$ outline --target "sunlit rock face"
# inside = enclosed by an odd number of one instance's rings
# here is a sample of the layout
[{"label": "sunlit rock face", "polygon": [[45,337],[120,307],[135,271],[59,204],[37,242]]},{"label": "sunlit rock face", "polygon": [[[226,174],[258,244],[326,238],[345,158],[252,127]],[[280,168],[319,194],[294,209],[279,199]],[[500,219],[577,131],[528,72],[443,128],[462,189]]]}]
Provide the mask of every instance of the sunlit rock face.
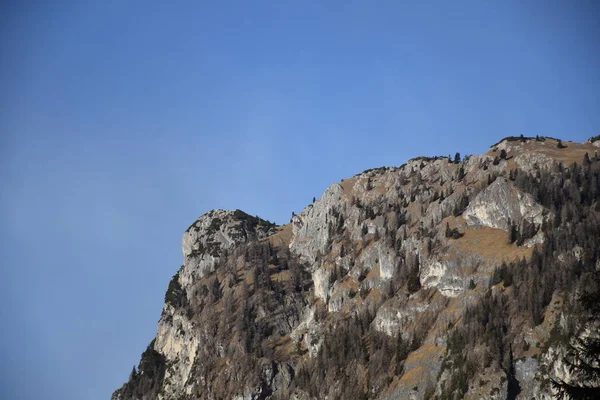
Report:
[{"label": "sunlit rock face", "polygon": [[[261,239],[273,233],[274,226],[266,221],[251,216],[241,211],[213,210],[198,218],[182,236],[182,250],[184,257],[184,263],[175,278],[189,299],[194,295],[192,290],[185,290],[191,288],[197,280],[214,271],[220,259],[230,250],[241,244]],[[196,358],[198,348],[203,342],[203,336],[210,334],[201,326],[194,325],[187,314],[167,303],[163,309],[154,346],[155,350],[164,356],[174,366],[166,370],[164,388],[160,398],[169,399],[176,398],[178,393],[190,394],[193,385],[187,382]]]},{"label": "sunlit rock face", "polygon": [[544,219],[544,208],[535,202],[532,196],[517,189],[508,181],[504,178],[498,178],[488,187],[476,196],[470,203],[464,214],[468,224],[475,225],[481,225],[504,230],[509,230],[511,223],[518,225],[524,221],[531,222],[540,225]]},{"label": "sunlit rock face", "polygon": [[180,274],[180,281],[183,286],[187,286],[196,280],[213,271],[215,266],[219,259],[226,251],[244,243],[262,238],[272,233],[273,226],[241,211],[214,210],[199,217],[188,229],[184,234],[182,240],[182,250],[184,257],[184,264]]},{"label": "sunlit rock face", "polygon": [[324,255],[331,236],[331,231],[328,225],[338,223],[338,219],[332,216],[331,212],[335,207],[340,205],[343,192],[342,188],[339,184],[335,184],[328,189],[314,204],[307,207],[301,214],[294,216],[292,223],[293,225],[293,238],[289,248],[297,254],[310,263],[314,263],[317,259],[319,255]]},{"label": "sunlit rock face", "polygon": [[[540,227],[556,220],[551,210],[543,207],[511,173],[516,167],[521,174],[560,176],[559,160],[592,151],[599,142],[568,146],[579,153],[558,153],[555,141],[509,139],[496,144],[488,153],[456,160],[445,157],[418,157],[402,166],[369,170],[330,186],[323,195],[292,218],[290,224],[280,227],[240,211],[215,210],[202,215],[185,232],[182,239],[183,264],[169,285],[153,346],[156,368],[163,376],[144,366],[136,377],[112,395],[114,400],[164,400],[232,398],[241,400],[353,398],[359,392],[348,392],[341,379],[326,381],[335,371],[328,368],[344,354],[334,344],[341,340],[350,350],[355,343],[365,347],[357,360],[345,360],[345,374],[356,374],[355,382],[373,399],[399,399],[448,398],[467,366],[478,365],[470,374],[466,386],[454,391],[466,399],[504,399],[512,396],[516,381],[521,389],[517,399],[550,399],[554,394],[548,383],[550,377],[566,380],[573,379],[563,361],[568,345],[556,332],[567,329],[567,314],[558,299],[566,293],[557,291],[541,314],[537,325],[509,330],[509,324],[524,324],[532,298],[524,298],[522,304],[486,303],[488,317],[498,308],[506,312],[493,318],[505,320],[506,341],[487,347],[476,341],[494,336],[492,331],[484,330],[457,349],[454,331],[470,329],[464,319],[492,296],[507,298],[531,285],[497,273],[504,263],[527,261],[535,251],[542,251],[550,234]],[[592,259],[595,253],[581,243],[554,252],[561,268],[586,263],[600,270],[600,259]],[[511,228],[533,224],[536,229],[518,244],[508,242]],[[354,331],[354,336],[345,335],[340,326]],[[316,381],[321,382],[318,390],[310,386]],[[156,373],[146,381],[138,377]],[[456,355],[464,349],[464,360]],[[145,397],[134,393],[153,393]],[[324,368],[321,376],[315,368]]]},{"label": "sunlit rock face", "polygon": [[183,391],[196,356],[196,352],[202,338],[202,334],[198,330],[187,317],[186,315],[178,312],[170,305],[166,305],[159,323],[154,349],[161,354],[165,356],[168,362],[173,363],[176,367],[167,369],[165,379],[164,394],[161,398],[170,399],[169,394]]}]

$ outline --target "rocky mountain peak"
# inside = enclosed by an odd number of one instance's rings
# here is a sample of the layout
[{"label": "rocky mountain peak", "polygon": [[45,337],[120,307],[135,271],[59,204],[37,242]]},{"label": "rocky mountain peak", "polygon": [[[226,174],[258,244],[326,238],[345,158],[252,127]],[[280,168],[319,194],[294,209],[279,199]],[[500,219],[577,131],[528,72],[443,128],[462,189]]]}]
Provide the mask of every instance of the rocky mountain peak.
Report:
[{"label": "rocky mountain peak", "polygon": [[182,284],[190,284],[196,279],[213,270],[216,263],[228,250],[243,243],[264,238],[276,232],[277,225],[266,220],[248,214],[238,209],[233,211],[217,209],[208,212],[199,217],[185,232],[182,239],[182,249],[184,256],[184,267],[181,272],[180,277]]},{"label": "rocky mountain peak", "polygon": [[593,143],[564,142],[550,138],[509,137],[492,146],[486,154],[463,157],[416,157],[402,166],[371,169],[335,184],[282,227],[240,211],[213,210],[198,218],[182,236],[184,263],[169,285],[156,339],[144,354],[142,366],[156,377],[136,377],[115,393],[114,399],[184,399],[200,398],[271,399],[366,398],[508,398],[519,388],[521,398],[547,398],[553,394],[549,379],[569,380],[560,361],[568,346],[563,337],[576,337],[574,326],[583,321],[565,312],[565,302],[576,309],[573,293],[584,275],[595,273],[600,254],[592,237],[600,237],[600,161]]},{"label": "rocky mountain peak", "polygon": [[234,211],[215,209],[199,217],[186,231],[183,237],[182,249],[185,256],[189,256],[194,253],[207,253],[215,257],[219,256],[221,251],[240,243],[255,239],[261,239],[273,233],[277,227],[277,225],[266,220],[248,214],[238,209]]}]

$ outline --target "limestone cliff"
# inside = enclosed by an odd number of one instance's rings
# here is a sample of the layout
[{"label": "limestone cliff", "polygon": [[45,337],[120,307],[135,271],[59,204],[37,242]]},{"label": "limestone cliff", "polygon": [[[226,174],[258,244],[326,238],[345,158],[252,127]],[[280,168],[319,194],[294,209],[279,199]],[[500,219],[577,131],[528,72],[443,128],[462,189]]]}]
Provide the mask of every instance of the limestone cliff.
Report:
[{"label": "limestone cliff", "polygon": [[[570,374],[561,364],[571,341],[584,327],[586,309],[575,305],[575,291],[600,261],[600,250],[592,239],[600,226],[598,175],[600,167],[594,143],[559,142],[549,138],[508,138],[495,145],[486,154],[459,159],[419,157],[400,167],[372,169],[333,185],[288,224],[280,227],[240,211],[214,210],[200,217],[184,234],[182,241],[183,264],[169,285],[156,338],[144,354],[138,370],[112,399],[172,399],[459,398],[551,398],[557,393],[550,382],[570,380]],[[575,316],[565,312],[568,307],[579,310]]]}]

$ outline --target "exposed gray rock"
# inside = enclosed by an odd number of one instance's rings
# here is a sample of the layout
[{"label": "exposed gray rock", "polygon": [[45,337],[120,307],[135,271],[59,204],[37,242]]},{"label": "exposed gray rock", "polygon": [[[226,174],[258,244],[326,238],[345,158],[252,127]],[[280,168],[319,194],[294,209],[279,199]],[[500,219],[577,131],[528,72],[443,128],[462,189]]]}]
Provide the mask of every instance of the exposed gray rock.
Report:
[{"label": "exposed gray rock", "polygon": [[515,377],[519,384],[521,391],[518,396],[519,399],[528,400],[533,398],[536,399],[550,399],[550,393],[542,391],[539,379],[540,372],[539,363],[536,358],[529,357],[515,362]]},{"label": "exposed gray rock", "polygon": [[524,153],[519,155],[515,157],[514,161],[524,172],[532,173],[537,170],[548,170],[552,168],[556,163],[552,158],[545,154],[540,152],[534,153]]},{"label": "exposed gray rock", "polygon": [[331,211],[337,206],[339,207],[343,192],[343,188],[338,184],[334,184],[313,204],[308,206],[301,214],[294,216],[293,221],[293,238],[289,248],[310,264],[314,264],[319,255],[324,255],[331,236],[329,229],[329,224],[335,224],[339,221],[332,215]]},{"label": "exposed gray rock", "polygon": [[544,208],[540,205],[536,203],[532,196],[517,189],[508,181],[505,178],[501,177],[497,179],[488,187],[476,196],[470,203],[463,215],[469,225],[481,225],[499,229],[510,230],[510,223],[520,224],[525,220],[537,224],[541,224],[544,219]]},{"label": "exposed gray rock", "polygon": [[213,210],[199,217],[188,229],[184,234],[182,240],[182,250],[184,257],[184,265],[180,273],[180,283],[184,286],[188,286],[208,272],[212,272],[220,257],[228,250],[242,243],[265,237],[274,232],[274,225],[270,224],[265,221],[249,215],[241,211]]}]

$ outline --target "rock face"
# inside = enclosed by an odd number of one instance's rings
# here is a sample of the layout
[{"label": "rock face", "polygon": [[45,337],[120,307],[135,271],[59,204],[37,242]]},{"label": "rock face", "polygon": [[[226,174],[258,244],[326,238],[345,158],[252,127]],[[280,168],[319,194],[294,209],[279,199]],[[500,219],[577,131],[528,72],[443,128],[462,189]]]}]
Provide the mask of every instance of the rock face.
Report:
[{"label": "rock face", "polygon": [[500,177],[484,190],[480,193],[471,201],[464,214],[468,224],[473,225],[481,225],[504,230],[509,230],[511,222],[518,225],[525,221],[540,225],[544,220],[544,208],[537,203],[530,194],[524,193],[513,186],[507,179]]},{"label": "rock face", "polygon": [[[550,378],[565,379],[560,362],[569,343],[556,337],[568,337],[579,320],[561,324],[567,317],[558,301],[573,291],[579,277],[596,270],[594,242],[579,234],[565,237],[583,238],[564,250],[556,249],[557,238],[572,231],[590,232],[583,221],[597,218],[590,194],[556,212],[555,205],[576,191],[575,182],[583,188],[595,164],[565,180],[566,165],[563,160],[594,148],[592,144],[567,144],[573,153],[558,152],[551,139],[509,138],[494,146],[489,153],[457,160],[442,157],[413,159],[401,167],[369,170],[336,184],[283,227],[239,211],[214,210],[200,217],[182,236],[183,265],[169,284],[156,338],[142,357],[137,373],[113,395],[113,399],[201,399],[440,398],[551,398]],[[548,277],[558,269],[542,267],[557,261],[562,268],[578,268],[577,273]],[[529,289],[545,282],[555,282],[553,288],[531,294]],[[507,239],[514,225],[523,239],[513,244]],[[552,261],[538,261],[554,251],[561,255]],[[546,204],[542,192],[557,197]]]},{"label": "rock face", "polygon": [[293,237],[290,245],[290,249],[304,260],[312,264],[316,261],[319,255],[324,255],[332,233],[328,226],[339,223],[336,219],[328,219],[332,214],[336,206],[340,206],[343,193],[343,188],[338,184],[334,184],[325,192],[321,198],[312,205],[307,207],[301,214],[293,217],[292,225],[293,231]]},{"label": "rock face", "polygon": [[239,210],[234,211],[214,210],[198,218],[188,229],[184,234],[182,240],[182,249],[184,256],[184,265],[180,274],[180,282],[183,286],[187,286],[207,273],[212,272],[220,257],[228,250],[242,243],[263,238],[273,233],[274,225],[258,218],[250,216]]},{"label": "rock face", "polygon": [[174,397],[170,393],[184,393],[190,396],[193,386],[188,381],[204,333],[181,308],[181,305],[186,304],[192,300],[194,283],[213,271],[228,250],[247,242],[258,240],[274,233],[276,225],[240,211],[213,210],[197,219],[185,232],[182,239],[182,250],[184,257],[184,264],[173,279],[166,297],[166,301],[158,326],[158,331],[153,349],[165,357],[167,363],[171,364],[173,368],[167,368],[161,392],[157,397],[166,399]]}]

